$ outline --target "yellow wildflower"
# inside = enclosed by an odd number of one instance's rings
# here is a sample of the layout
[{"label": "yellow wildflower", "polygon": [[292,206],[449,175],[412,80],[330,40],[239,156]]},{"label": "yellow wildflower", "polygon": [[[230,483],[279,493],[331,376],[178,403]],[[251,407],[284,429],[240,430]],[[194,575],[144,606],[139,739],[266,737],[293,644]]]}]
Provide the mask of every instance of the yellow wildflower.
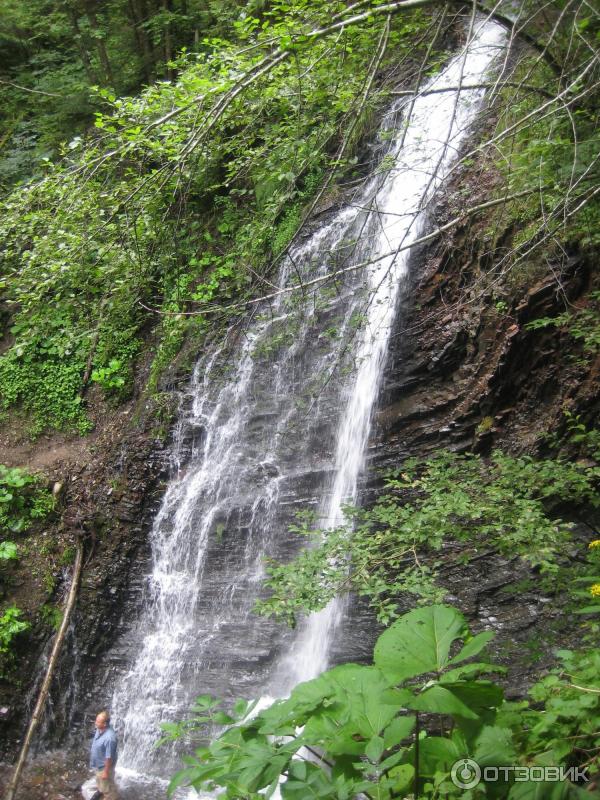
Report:
[{"label": "yellow wildflower", "polygon": [[600,539],[596,539],[596,540],[591,541],[588,546],[590,549],[599,548],[600,548]]},{"label": "yellow wildflower", "polygon": [[592,596],[596,597],[600,597],[600,583],[594,583],[590,588],[590,592]]}]

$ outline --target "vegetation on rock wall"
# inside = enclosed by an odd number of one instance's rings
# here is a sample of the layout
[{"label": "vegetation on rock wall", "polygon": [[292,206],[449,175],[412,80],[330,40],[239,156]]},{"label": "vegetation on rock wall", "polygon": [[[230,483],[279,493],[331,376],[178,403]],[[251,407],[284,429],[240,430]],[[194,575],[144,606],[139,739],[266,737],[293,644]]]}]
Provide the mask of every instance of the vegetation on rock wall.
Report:
[{"label": "vegetation on rock wall", "polygon": [[[0,597],[3,599],[10,589],[13,569],[20,556],[21,546],[20,538],[35,522],[48,516],[54,507],[54,501],[52,495],[42,484],[39,478],[19,468],[9,468],[0,464]],[[31,627],[29,621],[23,618],[23,612],[13,603],[9,602],[0,612],[0,679],[10,678],[10,669],[14,664],[14,638]]]},{"label": "vegetation on rock wall", "polygon": [[254,715],[255,705],[239,701],[231,712],[223,711],[218,700],[205,696],[198,698],[192,719],[178,725],[164,726],[166,740],[205,732],[209,723],[226,729],[207,746],[200,746],[170,783],[170,794],[182,784],[209,791],[221,788],[223,797],[242,800],[273,796],[277,790],[285,800],[302,800],[313,797],[347,800],[357,796],[382,800],[394,798],[553,798],[562,800],[591,797],[585,788],[599,749],[600,696],[594,685],[600,663],[600,649],[581,656],[567,651],[560,653],[562,665],[530,690],[531,702],[506,702],[500,686],[489,678],[503,670],[480,657],[493,632],[470,633],[462,615],[450,606],[433,605],[406,613],[382,633],[375,646],[372,666],[342,664],[295,688],[288,699],[278,701]]},{"label": "vegetation on rock wall", "polygon": [[562,583],[557,581],[566,548],[572,546],[570,535],[571,526],[555,516],[561,502],[583,507],[600,507],[598,488],[600,468],[566,461],[509,456],[496,451],[490,459],[442,451],[423,462],[405,462],[398,473],[386,477],[384,490],[372,508],[347,509],[348,525],[325,532],[315,528],[313,516],[305,514],[294,532],[317,540],[289,564],[267,566],[270,598],[259,603],[259,610],[294,623],[298,612],[319,610],[342,591],[353,591],[368,598],[380,621],[387,624],[398,615],[397,603],[408,591],[422,602],[443,598],[444,592],[437,581],[439,569],[448,567],[449,558],[466,563],[487,551],[522,557],[544,577],[550,589]]},{"label": "vegetation on rock wall", "polygon": [[[34,436],[45,428],[90,429],[86,408],[86,387],[93,381],[117,402],[131,394],[135,359],[158,319],[156,375],[189,329],[203,328],[208,321],[243,312],[247,299],[272,290],[273,261],[282,255],[322,185],[348,166],[353,149],[373,110],[389,93],[392,78],[418,92],[424,78],[443,61],[446,30],[457,28],[458,7],[427,1],[345,4],[286,2],[241,10],[223,3],[220,26],[201,39],[196,50],[170,54],[170,80],[153,83],[137,97],[118,97],[103,63],[102,48],[128,26],[119,26],[120,15],[132,14],[136,4],[103,4],[101,15],[112,23],[95,29],[93,4],[67,5],[57,15],[57,30],[73,24],[71,10],[88,20],[76,43],[80,51],[94,44],[97,70],[104,70],[107,86],[98,90],[104,107],[96,112],[94,133],[76,136],[62,147],[62,161],[46,161],[42,173],[7,195],[2,223],[3,257],[0,269],[4,326],[12,341],[0,358],[0,406],[23,410]],[[597,120],[593,110],[597,92],[597,17],[585,3],[557,3],[541,15],[525,2],[514,34],[532,47],[514,64],[507,60],[496,83],[501,110],[495,132],[457,164],[478,160],[481,169],[501,171],[491,197],[498,214],[521,220],[512,244],[495,262],[493,281],[537,259],[545,261],[570,240],[592,245],[598,208]],[[142,27],[159,30],[163,46],[177,9],[169,4],[150,14]],[[567,35],[570,24],[578,31],[575,45]],[[199,30],[192,4],[185,11]]]},{"label": "vegetation on rock wall", "polygon": [[[426,35],[430,22],[417,10],[391,27],[377,16],[358,27],[333,29],[302,45],[297,26],[299,9],[275,6],[259,19],[246,14],[237,19],[229,40],[216,37],[206,40],[204,52],[178,56],[178,81],[154,83],[136,99],[118,99],[109,91],[102,92],[109,110],[96,115],[95,134],[69,142],[62,162],[46,165],[46,175],[8,195],[0,233],[4,242],[2,270],[6,330],[13,336],[12,346],[0,356],[0,403],[4,409],[19,407],[27,415],[33,435],[48,427],[89,430],[84,394],[90,379],[121,400],[131,388],[131,372],[145,328],[161,317],[157,358],[159,366],[176,350],[185,330],[206,325],[203,315],[185,316],[199,306],[214,318],[226,304],[237,304],[266,285],[268,259],[281,251],[295,231],[302,209],[314,194],[342,137],[356,137],[380,93],[373,91],[363,97],[377,67],[411,61],[415,37]],[[331,21],[331,5],[314,4],[304,24],[318,28]],[[340,154],[332,166],[345,164]]]},{"label": "vegetation on rock wall", "polygon": [[[360,143],[379,109],[399,93],[411,98],[478,25],[476,12],[505,26],[514,46],[488,82],[487,117],[481,121],[482,138],[458,158],[451,180],[462,170],[478,177],[476,192],[468,188],[452,219],[439,222],[438,234],[479,216],[486,222],[484,268],[470,289],[504,315],[511,300],[550,272],[559,286],[572,255],[598,253],[600,212],[600,131],[598,127],[600,15],[587,0],[457,3],[438,0],[363,0],[357,2],[188,0],[68,0],[60,4],[36,0],[26,5],[8,1],[1,27],[0,187],[4,195],[0,232],[0,411],[3,421],[16,420],[34,437],[51,430],[90,432],[89,396],[99,394],[116,406],[139,390],[159,394],[162,374],[190,336],[196,341],[243,316],[262,298],[282,290],[273,283],[276,267],[306,220],[340,178],[360,178]],[[167,732],[172,737],[209,722],[229,726],[213,743],[198,750],[175,782],[224,787],[227,798],[270,796],[284,774],[283,797],[473,797],[534,797],[532,786],[482,784],[467,795],[450,780],[451,762],[472,756],[483,765],[549,764],[598,770],[598,658],[594,642],[600,588],[598,539],[591,540],[576,575],[567,553],[571,530],[560,518],[560,503],[597,507],[598,432],[566,408],[564,430],[547,433],[551,458],[438,454],[424,462],[403,464],[372,508],[349,511],[350,524],[329,534],[290,565],[270,567],[272,596],[261,608],[291,621],[348,588],[367,596],[388,628],[377,644],[374,667],[343,666],[332,670],[250,720],[245,702],[228,715],[204,697],[197,719]],[[581,623],[582,649],[557,653],[558,666],[531,690],[531,703],[506,704],[498,685],[480,677],[499,671],[486,663],[464,664],[489,641],[486,633],[471,638],[459,613],[445,606],[427,605],[396,621],[398,595],[406,592],[421,602],[440,601],[439,552],[456,541],[465,560],[479,547],[520,554],[540,573],[546,586],[565,592]],[[19,552],[19,532],[52,509],[50,496],[26,472],[0,467],[0,577],[6,581]],[[593,275],[590,293],[574,308],[565,293],[564,313],[532,320],[529,329],[560,328],[575,344],[572,355],[591,371],[598,352],[598,285]],[[8,665],[15,640],[29,623],[9,600],[0,615],[0,662]],[[136,365],[154,349],[145,387],[140,385]],[[412,667],[399,652],[421,652],[423,629],[430,647]],[[552,797],[579,797],[579,790],[565,783]],[[302,746],[318,749],[314,761],[297,756]],[[297,530],[310,533],[308,517]]]}]

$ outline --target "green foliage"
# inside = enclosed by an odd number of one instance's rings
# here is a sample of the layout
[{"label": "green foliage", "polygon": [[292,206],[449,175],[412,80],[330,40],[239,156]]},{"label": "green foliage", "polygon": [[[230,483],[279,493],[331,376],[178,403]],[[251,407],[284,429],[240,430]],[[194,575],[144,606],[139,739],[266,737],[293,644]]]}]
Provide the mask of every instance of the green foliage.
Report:
[{"label": "green foliage", "polygon": [[600,649],[590,649],[582,651],[559,650],[557,655],[562,663],[532,687],[530,694],[535,707],[544,709],[543,714],[536,710],[524,710],[521,716],[521,727],[516,726],[513,719],[512,726],[517,738],[518,746],[539,764],[575,766],[589,760],[597,769],[600,765],[600,694],[597,677],[600,673]]},{"label": "green foliage", "polygon": [[75,559],[76,555],[76,548],[73,546],[66,546],[60,558],[59,562],[61,566],[68,566],[72,565]]},{"label": "green foliage", "polygon": [[28,355],[20,356],[16,350],[0,357],[0,408],[6,410],[18,403],[28,415],[29,422],[27,426],[29,434],[34,437],[47,428],[74,429],[84,433],[91,429],[91,425],[84,412],[80,393],[81,389],[81,376],[84,366],[83,361],[64,362],[54,358],[35,358]]},{"label": "green foliage", "polygon": [[148,385],[149,389],[154,395],[157,391],[160,377],[169,365],[174,361],[180,350],[187,334],[193,322],[190,318],[176,315],[169,315],[162,320],[160,328],[160,342],[152,363]]},{"label": "green foliage", "polygon": [[26,531],[35,520],[41,519],[48,515],[53,508],[53,499],[51,493],[40,485],[38,478],[19,468],[9,468],[0,464],[0,532],[3,536],[6,532],[15,533]]},{"label": "green foliage", "polygon": [[30,623],[22,619],[22,611],[14,605],[4,609],[0,617],[0,678],[4,679],[8,677],[9,672],[14,663],[14,639],[30,628]]},{"label": "green foliage", "polygon": [[61,609],[54,605],[50,604],[44,604],[40,609],[40,616],[44,624],[56,630],[59,630],[63,617],[63,613]]},{"label": "green foliage", "polygon": [[30,628],[29,623],[21,619],[22,612],[15,605],[5,609],[0,619],[0,655],[5,655],[9,652],[10,646],[14,638],[20,633]]},{"label": "green foliage", "polygon": [[314,193],[318,190],[320,181],[323,176],[320,170],[315,170],[306,176],[303,188],[297,192],[297,198],[294,203],[290,205],[282,215],[280,220],[277,225],[271,243],[271,249],[274,255],[280,255],[285,249],[298,229],[303,218],[304,207]]},{"label": "green foliage", "polygon": [[555,317],[538,318],[526,324],[526,328],[530,330],[537,330],[552,327],[565,329],[574,339],[581,341],[584,354],[589,357],[596,355],[600,349],[600,292],[596,291],[589,295],[590,306],[566,312]]},{"label": "green foliage", "polygon": [[493,417],[487,416],[481,420],[476,429],[477,434],[484,434],[488,432],[493,428],[494,422]]},{"label": "green foliage", "polygon": [[94,4],[73,0],[66,3],[50,3],[45,0],[33,0],[28,4],[4,0],[0,22],[0,140],[4,156],[0,164],[0,188],[43,172],[47,160],[56,155],[65,140],[71,141],[86,130],[95,112],[103,108],[106,97],[135,92],[144,83],[163,78],[171,79],[175,71],[165,63],[174,58],[182,46],[194,46],[202,52],[206,47],[198,39],[198,31],[211,30],[216,36],[232,28],[239,11],[235,3],[224,0],[187,0],[175,11],[175,2],[169,2],[170,11],[158,0],[133,1],[115,0]]},{"label": "green foliage", "polygon": [[381,622],[386,623],[396,615],[398,595],[410,592],[425,601],[442,599],[443,591],[434,584],[439,563],[434,556],[449,541],[462,542],[465,560],[483,546],[512,556],[517,554],[544,573],[555,574],[562,551],[569,538],[570,525],[548,514],[554,505],[562,499],[599,506],[600,500],[596,490],[600,469],[556,460],[537,461],[527,456],[515,458],[496,451],[488,462],[477,456],[441,452],[421,463],[409,461],[402,471],[388,476],[385,486],[386,491],[370,509],[347,509],[348,524],[329,531],[314,530],[311,517],[304,517],[291,531],[316,540],[315,545],[304,550],[289,564],[268,564],[268,585],[272,596],[256,605],[260,613],[273,615],[294,624],[298,613],[322,608],[340,591],[351,590],[368,597]]},{"label": "green foliage", "polygon": [[600,539],[595,539],[588,544],[588,555],[583,565],[578,564],[577,570],[573,570],[572,580],[569,588],[572,597],[576,598],[580,606],[574,613],[585,615],[594,615],[600,613]]},{"label": "green foliage", "polygon": [[[256,17],[221,2],[217,13],[231,30],[202,41],[199,52],[173,55],[177,80],[149,85],[138,98],[118,98],[108,79],[99,91],[94,134],[75,137],[62,150],[62,163],[44,162],[43,174],[7,196],[0,228],[4,248],[0,265],[0,295],[12,340],[0,359],[0,409],[20,407],[34,436],[47,427],[89,431],[83,382],[91,365],[91,380],[118,401],[131,394],[134,363],[150,323],[161,321],[150,389],[155,392],[162,371],[172,361],[191,327],[183,314],[191,310],[227,319],[224,308],[256,291],[272,257],[288,244],[327,170],[340,136],[353,123],[370,60],[383,23],[375,19],[309,42],[301,35],[331,20],[330,3],[274,5]],[[116,35],[102,10],[95,23],[85,8],[79,16],[83,44],[92,52],[91,67],[100,74],[104,70],[95,29],[110,51]],[[393,23],[394,59],[412,53],[415,33],[425,29],[427,21],[418,10]],[[234,92],[241,75],[250,74],[271,54],[274,40],[294,52],[237,96]],[[153,14],[146,29],[153,37],[167,25],[183,30],[193,16],[218,15],[211,3],[202,13],[190,2],[189,15]],[[382,94],[374,91],[362,111],[354,133],[361,131]],[[74,24],[62,10],[53,12],[61,30]]]},{"label": "green foliage", "polygon": [[[542,710],[530,709],[527,704],[505,704],[501,687],[484,676],[502,670],[482,660],[474,662],[493,635],[487,631],[472,637],[462,615],[452,607],[436,605],[409,611],[380,636],[375,648],[373,666],[340,665],[293,689],[290,696],[255,714],[256,705],[238,701],[230,713],[220,709],[220,702],[208,697],[198,698],[193,718],[181,724],[164,726],[166,741],[207,731],[207,725],[226,726],[224,731],[185,759],[187,766],[174,776],[169,787],[170,796],[178,786],[191,785],[199,791],[220,791],[219,797],[246,800],[272,796],[278,788],[284,800],[306,800],[309,796],[345,800],[358,796],[380,799],[418,797],[426,798],[533,797],[536,783],[511,784],[511,778],[486,782],[466,791],[451,779],[452,764],[464,758],[474,759],[480,768],[528,763],[581,765],[587,757],[577,735],[573,739],[567,734],[583,723],[581,743],[598,753],[597,716],[600,700],[597,693],[569,702],[557,687],[560,678],[551,674],[532,691],[536,702],[546,704]],[[565,662],[565,669],[574,668],[582,681],[589,681],[600,654],[597,650],[587,661]],[[562,783],[558,797],[578,797],[576,786]],[[513,794],[514,787],[529,794]],[[560,716],[561,726],[552,723]]]},{"label": "green foliage", "polygon": [[[505,283],[525,289],[549,274],[549,264],[556,275],[557,264],[565,264],[572,252],[592,252],[599,243],[600,202],[594,190],[600,179],[600,171],[596,155],[600,147],[600,132],[597,125],[596,92],[587,93],[574,77],[581,71],[586,71],[593,65],[585,61],[598,49],[590,30],[583,35],[582,42],[591,35],[589,42],[584,48],[572,48],[569,44],[570,31],[578,29],[578,23],[590,13],[588,4],[574,3],[569,7],[558,1],[552,4],[556,13],[561,15],[561,23],[551,29],[550,16],[544,20],[538,15],[530,31],[536,40],[552,50],[553,58],[546,61],[532,52],[520,59],[511,77],[511,83],[501,90],[494,156],[489,155],[501,177],[498,184],[502,193],[534,189],[526,196],[513,200],[489,217],[491,238],[498,242],[498,255]],[[554,101],[550,98],[568,86],[567,94],[578,95],[577,107],[563,106],[549,115],[546,110]],[[522,3],[522,14],[536,13],[536,4]],[[598,25],[598,13],[592,11],[595,31]],[[497,237],[500,231],[506,232],[501,243]],[[586,329],[590,320],[580,318]]]},{"label": "green foliage", "polygon": [[0,563],[4,561],[12,561],[18,559],[18,548],[15,542],[9,541],[2,541],[0,544]]},{"label": "green foliage", "polygon": [[563,419],[556,430],[542,436],[542,440],[553,450],[559,453],[567,451],[575,452],[585,457],[589,457],[600,461],[600,430],[594,427],[590,428],[582,419],[581,415],[574,414],[567,407],[563,412]]},{"label": "green foliage", "polygon": [[91,376],[91,380],[99,384],[104,389],[108,391],[121,389],[125,384],[126,380],[122,374],[122,362],[116,359],[111,359],[107,367],[93,370]]},{"label": "green foliage", "polygon": [[[284,251],[323,179],[357,162],[352,150],[387,92],[381,79],[362,105],[365,80],[384,22],[377,3],[367,3],[357,23],[314,37],[313,32],[354,13],[346,4],[314,0],[241,6],[228,0],[173,2],[111,0],[97,4],[74,1],[59,5],[36,0],[26,6],[7,0],[0,28],[0,52],[4,57],[0,96],[7,111],[0,121],[0,144],[6,147],[1,176],[7,187],[20,178],[34,179],[8,194],[0,228],[3,250],[0,272],[2,318],[13,345],[0,356],[0,409],[20,407],[30,419],[34,436],[47,427],[88,431],[83,382],[92,366],[93,380],[118,402],[131,395],[137,348],[123,353],[124,336],[139,344],[160,316],[192,312],[220,319],[263,287],[273,260]],[[500,168],[515,189],[531,185],[531,164],[536,164],[536,188],[542,186],[543,220],[556,222],[556,214],[546,212],[568,196],[571,205],[584,196],[584,207],[569,223],[567,234],[584,243],[596,237],[597,132],[587,97],[571,114],[568,103],[536,121],[537,92],[565,88],[542,60],[522,59],[515,74],[528,85],[527,91],[506,94],[499,122]],[[429,10],[399,8],[392,20],[387,54],[380,66],[381,75],[405,61],[408,75],[429,39]],[[157,360],[152,372],[153,391],[184,337],[184,324],[160,324],[168,342],[157,342]],[[550,51],[573,70],[580,68],[583,55],[555,30]],[[540,223],[538,192],[514,210],[523,227]],[[596,30],[580,3],[575,3],[576,31],[584,39]],[[435,72],[448,54],[435,43],[428,51],[425,75]],[[545,16],[530,15],[522,23],[535,36],[547,36]],[[331,158],[347,134],[351,145],[341,163]],[[517,124],[517,134],[502,138],[501,131]],[[93,134],[84,134],[92,114],[96,118]],[[143,83],[148,84],[138,97],[127,96]]]}]

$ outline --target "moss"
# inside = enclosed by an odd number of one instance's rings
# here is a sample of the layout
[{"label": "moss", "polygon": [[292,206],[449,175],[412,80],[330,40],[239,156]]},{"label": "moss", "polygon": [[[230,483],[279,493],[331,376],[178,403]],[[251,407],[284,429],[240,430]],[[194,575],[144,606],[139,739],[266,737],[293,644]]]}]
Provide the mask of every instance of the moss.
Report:
[{"label": "moss", "polygon": [[484,416],[477,426],[476,431],[477,435],[481,435],[489,432],[493,427],[494,421],[491,416]]}]

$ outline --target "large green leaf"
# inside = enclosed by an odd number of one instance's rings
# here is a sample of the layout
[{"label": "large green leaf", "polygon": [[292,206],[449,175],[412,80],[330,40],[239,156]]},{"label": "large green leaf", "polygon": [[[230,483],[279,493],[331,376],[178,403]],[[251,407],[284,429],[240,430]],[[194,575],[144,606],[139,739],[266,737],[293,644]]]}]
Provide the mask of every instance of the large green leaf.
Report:
[{"label": "large green leaf", "polygon": [[508,795],[508,800],[590,800],[594,797],[598,797],[597,793],[592,794],[568,782],[547,782],[527,781],[516,783],[512,786]]},{"label": "large green leaf", "polygon": [[502,703],[503,697],[503,691],[499,686],[489,681],[465,681],[450,682],[442,681],[440,685],[452,692],[457,697],[471,709],[476,712],[486,708],[497,708]]},{"label": "large green leaf", "polygon": [[379,669],[369,667],[347,664],[335,668],[328,673],[330,679],[336,688],[336,699],[348,709],[350,723],[354,725],[358,734],[370,738],[380,733],[385,726],[391,721],[410,698],[410,692],[390,690],[387,681]]},{"label": "large green leaf", "polygon": [[411,734],[415,726],[415,714],[408,716],[398,716],[387,726],[383,732],[383,736],[386,748],[388,749],[397,745]]},{"label": "large green leaf", "polygon": [[[432,776],[439,772],[449,772],[454,763],[465,755],[465,752],[459,747],[455,741],[441,737],[427,737],[420,743],[419,754],[419,774],[427,776]],[[414,759],[414,745],[411,752]]]},{"label": "large green leaf", "polygon": [[458,654],[449,661],[450,666],[466,660],[478,654],[496,634],[492,631],[483,631],[466,642]]},{"label": "large green leaf", "polygon": [[508,765],[517,763],[517,758],[513,744],[512,733],[509,729],[496,726],[489,726],[487,725],[482,728],[475,741],[475,748],[473,757],[480,766],[497,765]]},{"label": "large green leaf", "polygon": [[436,713],[476,720],[478,715],[473,711],[459,698],[447,689],[440,685],[435,684],[418,695],[410,702],[409,707],[415,710],[431,713]]},{"label": "large green leaf", "polygon": [[317,746],[322,748],[332,755],[339,755],[350,754],[354,756],[363,755],[365,748],[368,739],[357,734],[356,727],[348,722],[347,718],[341,723],[336,720],[335,710],[333,714],[314,714],[306,725],[303,732],[303,739],[312,746]]},{"label": "large green leaf", "polygon": [[325,673],[315,679],[302,683],[295,687],[289,698],[274,703],[269,707],[261,712],[257,719],[259,723],[259,732],[263,734],[276,735],[293,735],[297,727],[304,724],[305,720],[328,698],[335,694],[335,690],[328,678],[329,673]]},{"label": "large green leaf", "polygon": [[414,783],[414,766],[411,764],[403,764],[390,769],[390,776],[394,782],[394,790],[397,797],[403,797],[406,792],[410,790]]},{"label": "large green leaf", "polygon": [[466,627],[465,619],[460,612],[453,608],[443,605],[434,605],[415,609],[398,620],[386,631],[380,637],[375,647],[374,662],[391,682],[398,683],[420,674],[434,672],[441,672],[449,662],[449,653],[452,643],[464,634]]},{"label": "large green leaf", "polygon": [[248,758],[239,773],[237,783],[237,785],[250,791],[257,791],[269,786],[273,781],[277,779],[282,772],[286,767],[291,757],[290,755],[276,755],[272,754],[269,758],[266,754],[263,758],[257,757],[254,759]]},{"label": "large green leaf", "polygon": [[411,698],[411,693],[406,690],[392,690],[381,672],[374,667],[346,664],[335,668],[322,675],[320,685],[328,700],[315,709],[306,723],[303,734],[303,740],[323,747],[332,754],[363,754],[368,741],[379,735]]},{"label": "large green leaf", "polygon": [[506,668],[498,665],[482,662],[473,662],[469,664],[464,664],[445,671],[440,680],[441,683],[451,682],[457,680],[472,677],[476,677],[481,674],[486,673],[496,673],[503,674],[507,672]]},{"label": "large green leaf", "polygon": [[372,762],[376,763],[380,760],[385,748],[385,744],[383,738],[379,736],[374,736],[367,744],[365,750],[366,757]]},{"label": "large green leaf", "polygon": [[287,781],[281,785],[281,795],[284,800],[310,800],[314,798],[331,798],[336,797],[335,786],[325,772],[315,764],[304,761],[294,761],[290,766],[289,775]]}]

